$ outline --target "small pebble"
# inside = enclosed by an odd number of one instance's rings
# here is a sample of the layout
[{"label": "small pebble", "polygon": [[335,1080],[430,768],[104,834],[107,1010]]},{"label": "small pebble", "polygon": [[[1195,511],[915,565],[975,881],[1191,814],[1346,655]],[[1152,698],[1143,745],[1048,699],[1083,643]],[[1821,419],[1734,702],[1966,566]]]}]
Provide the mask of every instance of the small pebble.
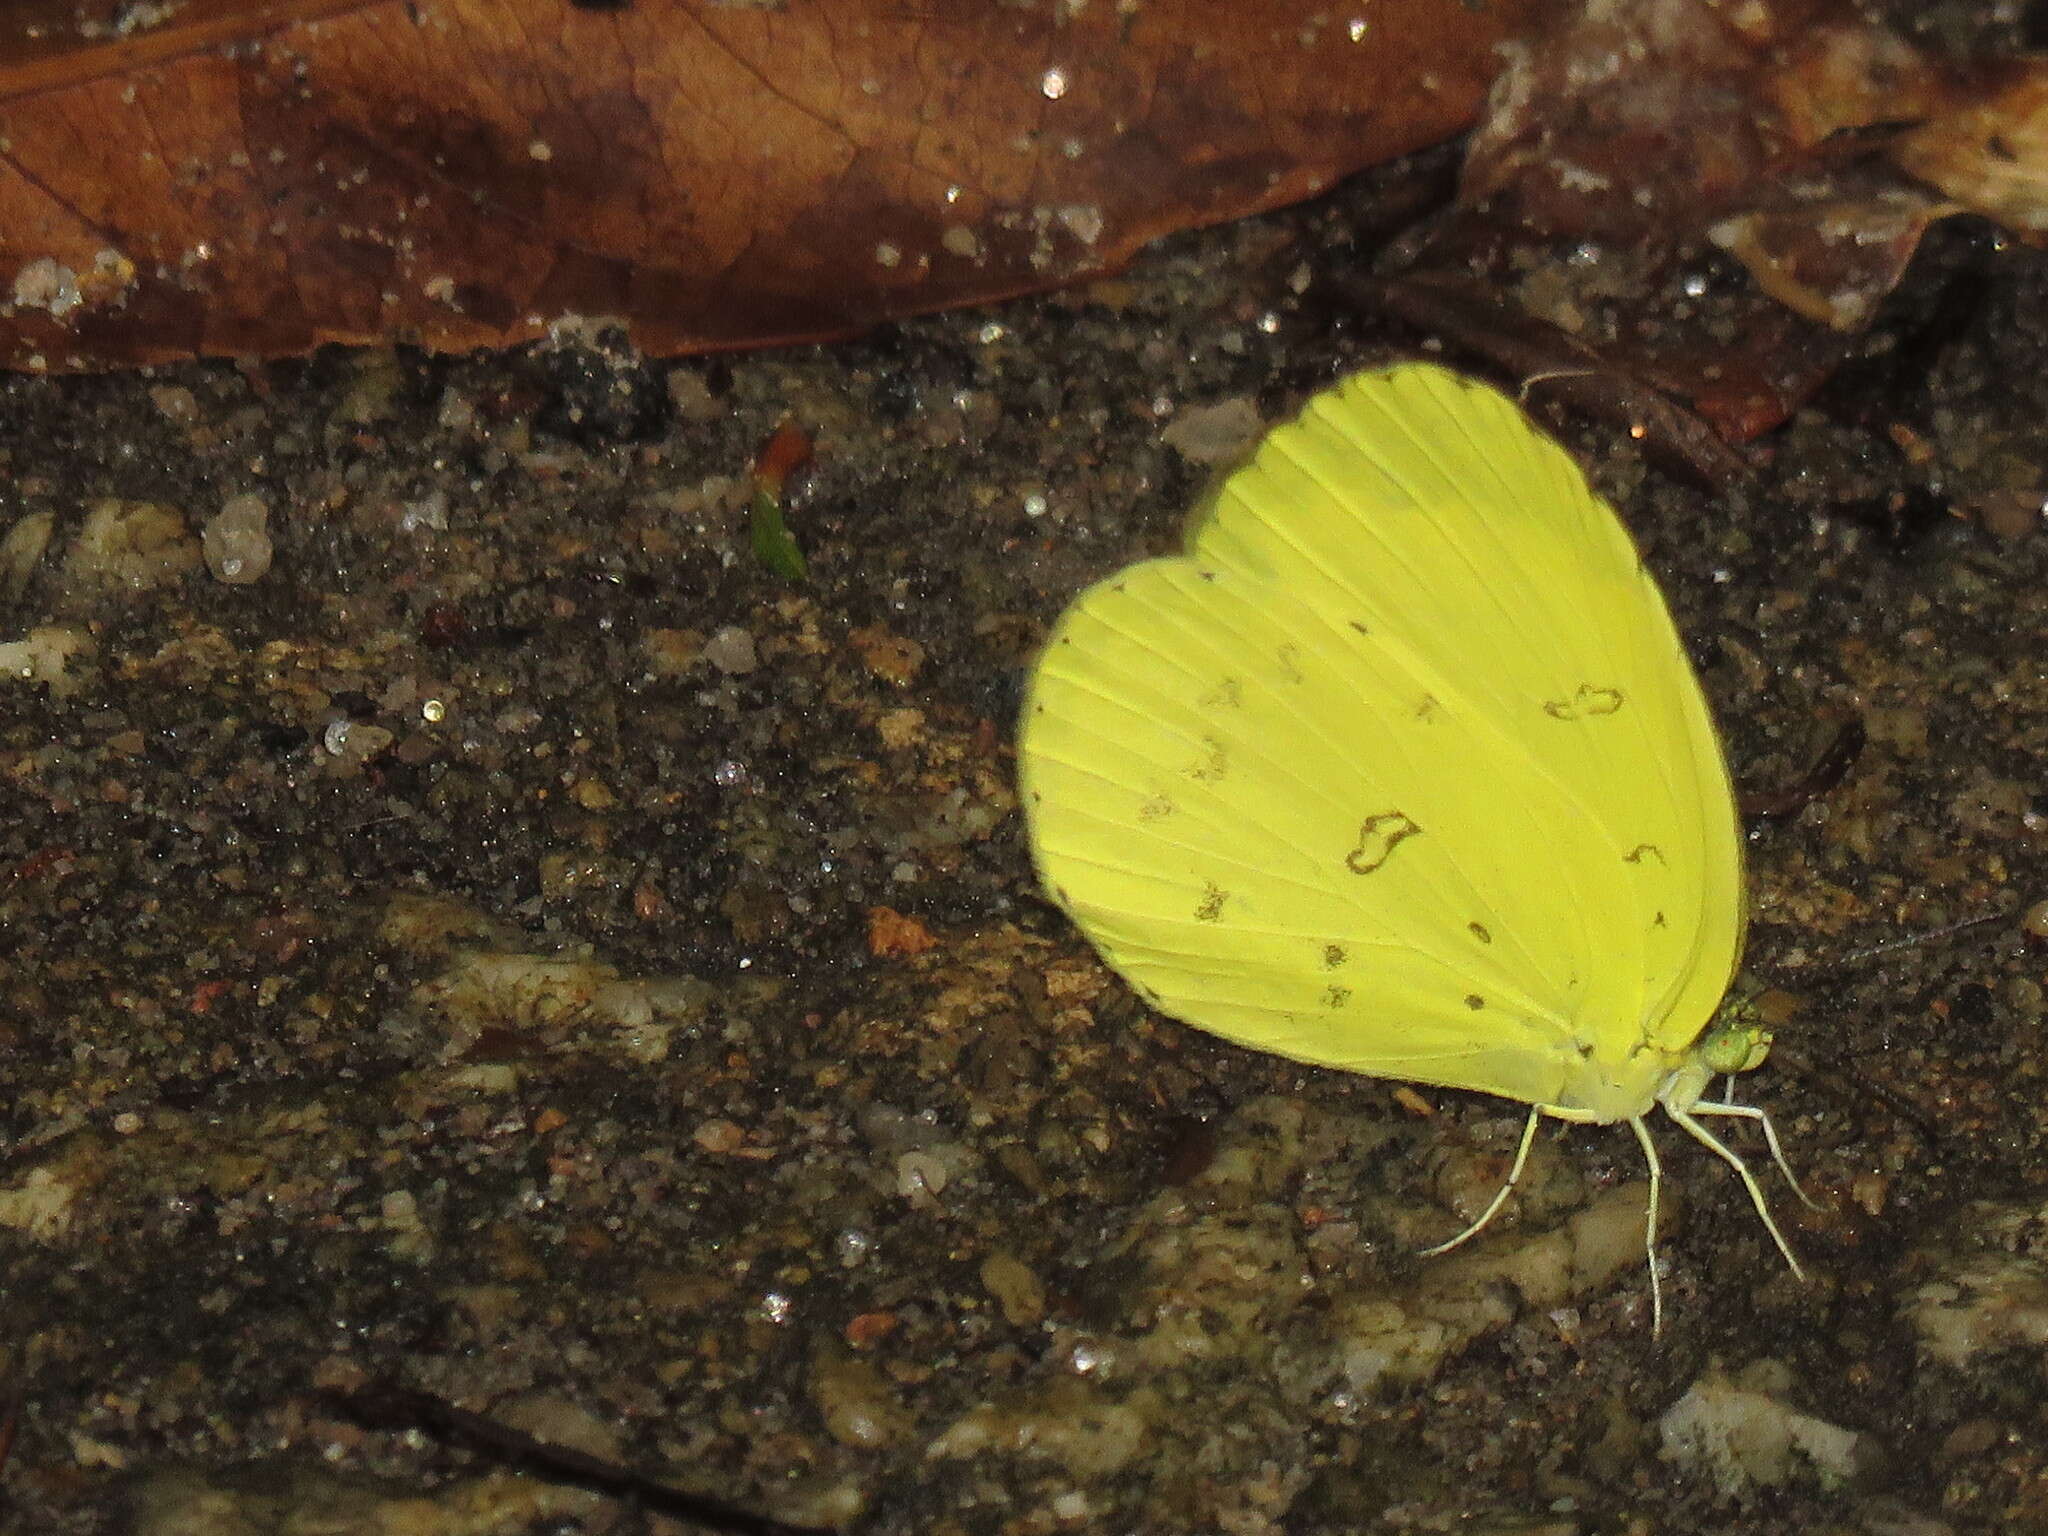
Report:
[{"label": "small pebble", "polygon": [[719,671],[728,675],[741,675],[752,672],[758,665],[758,655],[754,639],[748,631],[737,626],[727,626],[714,633],[704,646],[701,655]]},{"label": "small pebble", "polygon": [[267,532],[268,506],[261,496],[249,492],[230,499],[202,528],[202,549],[208,569],[216,580],[229,584],[250,584],[260,579],[271,568],[273,544]]}]

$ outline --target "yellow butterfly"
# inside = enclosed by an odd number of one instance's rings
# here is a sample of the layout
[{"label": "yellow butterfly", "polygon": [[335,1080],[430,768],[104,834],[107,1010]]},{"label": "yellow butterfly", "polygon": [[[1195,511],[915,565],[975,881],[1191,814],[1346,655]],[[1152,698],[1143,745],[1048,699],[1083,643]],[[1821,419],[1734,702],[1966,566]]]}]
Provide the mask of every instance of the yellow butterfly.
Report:
[{"label": "yellow butterfly", "polygon": [[1523,1169],[1540,1117],[1632,1125],[1650,1163],[1648,1234],[1655,1325],[1663,1314],[1654,1248],[1661,1167],[1644,1118],[1655,1105],[1736,1169],[1779,1250],[1801,1274],[1750,1170],[1699,1118],[1736,1115],[1759,1123],[1781,1168],[1779,1142],[1760,1109],[1705,1097],[1712,1077],[1760,1065],[1769,1032],[1738,1010],[1714,1022],[1740,959],[1745,923],[1740,824],[1714,724],[1660,593],[1621,523],[1566,454],[1497,392],[1430,364],[1352,376],[1314,398],[1223,483],[1195,520],[1184,554],[1141,562],[1083,591],[1057,623],[1033,672],[1020,729],[1020,788],[1043,885],[1118,972],[1159,1010],[1241,1044],[1366,1075],[1489,1093],[1532,1106],[1510,1177],[1479,1221],[1431,1253],[1462,1243],[1496,1215]]}]

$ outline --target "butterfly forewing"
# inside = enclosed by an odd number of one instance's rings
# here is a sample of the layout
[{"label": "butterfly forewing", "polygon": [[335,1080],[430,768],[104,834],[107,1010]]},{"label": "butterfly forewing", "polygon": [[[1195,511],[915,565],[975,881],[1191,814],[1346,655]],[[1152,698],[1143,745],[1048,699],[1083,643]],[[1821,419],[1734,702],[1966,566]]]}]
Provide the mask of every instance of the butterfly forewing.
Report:
[{"label": "butterfly forewing", "polygon": [[1083,593],[1059,623],[1035,672],[1022,727],[1021,778],[1042,876],[1107,958],[1167,1012],[1250,1045],[1336,1066],[1556,1103],[1581,1072],[1612,1072],[1643,1043],[1682,1050],[1714,1011],[1740,940],[1739,854],[1732,800],[1704,704],[1662,602],[1625,532],[1568,459],[1498,395],[1425,365],[1352,379],[1319,397],[1223,486],[1195,528],[1187,556],[1143,563]]}]

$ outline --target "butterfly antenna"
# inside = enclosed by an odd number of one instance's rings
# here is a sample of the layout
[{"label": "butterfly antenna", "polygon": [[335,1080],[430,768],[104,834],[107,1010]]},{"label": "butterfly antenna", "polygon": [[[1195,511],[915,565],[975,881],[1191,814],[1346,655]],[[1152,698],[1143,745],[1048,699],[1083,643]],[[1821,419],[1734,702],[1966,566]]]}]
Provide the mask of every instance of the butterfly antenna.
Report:
[{"label": "butterfly antenna", "polygon": [[2011,914],[2000,912],[1973,917],[1925,932],[1887,940],[1829,960],[1829,968],[1844,967],[1882,956],[1903,949],[1916,947],[1939,941],[1976,928],[2005,920]]},{"label": "butterfly antenna", "polygon": [[[1804,1053],[1791,1047],[1773,1049],[1772,1062],[1785,1066],[1820,1091],[1846,1105],[1860,1108],[1873,1097],[1910,1125],[1931,1147],[1943,1148],[1949,1140],[1936,1120],[1924,1109],[1899,1091],[1864,1071],[1859,1064],[1851,1063],[1835,1071],[1825,1070]],[[1843,1076],[1853,1079],[1860,1091],[1850,1093],[1842,1081]]]},{"label": "butterfly antenna", "polygon": [[1521,378],[1517,394],[1517,402],[1526,406],[1532,389],[1541,384],[1596,376],[1596,370],[1591,367],[1554,367],[1530,373]]},{"label": "butterfly antenna", "polygon": [[1652,1336],[1654,1340],[1660,1336],[1663,1311],[1661,1279],[1656,1248],[1660,1206],[1661,1180],[1661,1161],[1644,1118],[1638,1114],[1628,1121],[1645,1154],[1649,1175],[1649,1185],[1645,1229],[1645,1246],[1651,1287],[1653,1314]]},{"label": "butterfly antenna", "polygon": [[1476,1220],[1447,1241],[1421,1250],[1422,1257],[1433,1257],[1455,1249],[1476,1235],[1490,1223],[1503,1207],[1515,1188],[1523,1172],[1534,1140],[1541,1111],[1532,1108],[1518,1147],[1515,1158],[1506,1179],[1488,1206]]},{"label": "butterfly antenna", "polygon": [[[1716,1137],[1685,1108],[1667,1101],[1665,1107],[1667,1114],[1697,1141],[1718,1155],[1733,1168],[1741,1179],[1761,1220],[1794,1274],[1803,1281],[1808,1277],[1769,1211],[1761,1187],[1741,1157]],[[1738,1111],[1749,1107],[1733,1106]],[[1720,1112],[1710,1108],[1709,1113]]]}]

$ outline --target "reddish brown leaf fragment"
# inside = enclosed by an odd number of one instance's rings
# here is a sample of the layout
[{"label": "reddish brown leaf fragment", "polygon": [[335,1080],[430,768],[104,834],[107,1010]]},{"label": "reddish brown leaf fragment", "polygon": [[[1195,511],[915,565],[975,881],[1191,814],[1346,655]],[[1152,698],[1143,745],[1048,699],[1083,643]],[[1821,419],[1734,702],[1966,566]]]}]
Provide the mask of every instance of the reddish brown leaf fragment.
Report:
[{"label": "reddish brown leaf fragment", "polygon": [[753,471],[757,487],[780,501],[788,477],[806,467],[812,459],[812,441],[793,420],[785,419],[778,427],[756,458]]},{"label": "reddish brown leaf fragment", "polygon": [[844,1330],[845,1340],[855,1348],[866,1348],[884,1339],[900,1326],[900,1319],[895,1313],[887,1311],[874,1311],[858,1315],[849,1321]]},{"label": "reddish brown leaf fragment", "polygon": [[869,908],[868,946],[870,954],[878,958],[908,957],[922,954],[936,947],[939,942],[919,917],[906,915],[886,906]]}]

